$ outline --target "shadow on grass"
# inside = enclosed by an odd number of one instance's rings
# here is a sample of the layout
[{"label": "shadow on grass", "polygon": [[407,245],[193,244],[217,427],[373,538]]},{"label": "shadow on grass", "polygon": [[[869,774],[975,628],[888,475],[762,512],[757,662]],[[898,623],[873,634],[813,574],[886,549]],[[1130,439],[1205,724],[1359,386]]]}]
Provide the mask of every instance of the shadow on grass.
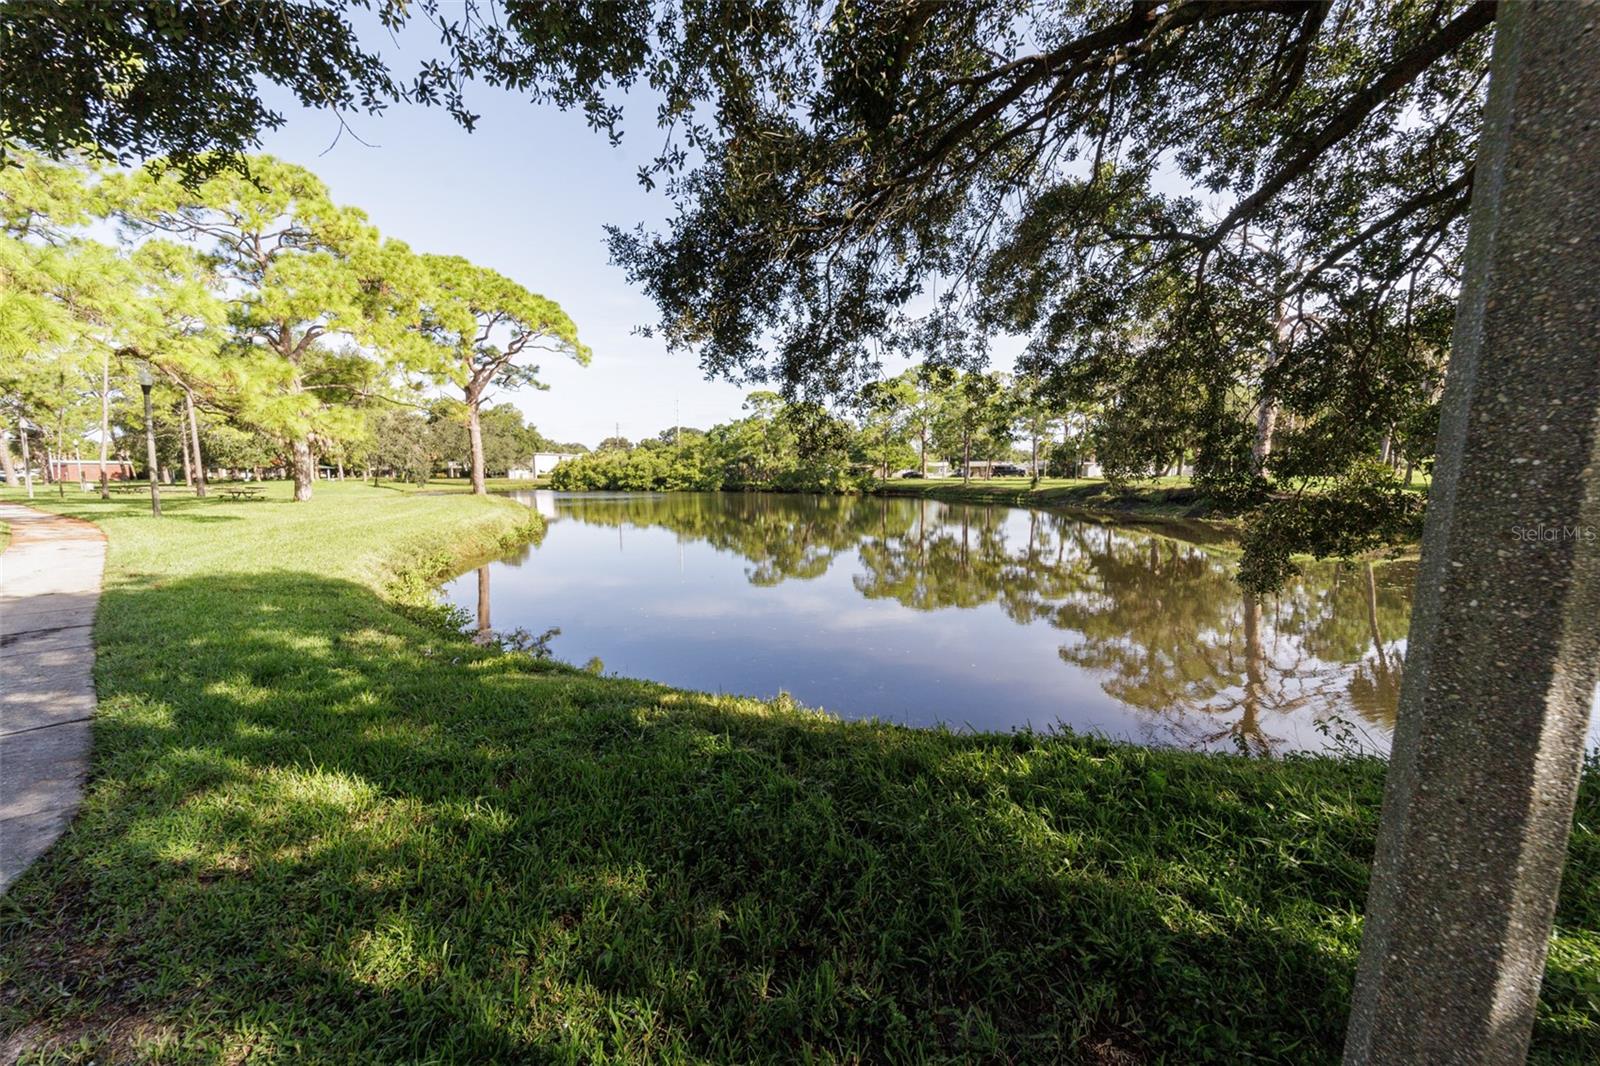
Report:
[{"label": "shadow on grass", "polygon": [[[799,711],[615,680],[484,651],[402,615],[357,584],[284,571],[111,588],[102,611],[94,778],[78,825],[0,907],[0,1036],[48,1047],[76,1042],[105,1056],[211,1059],[241,1054],[411,1060],[975,1060],[1049,1062],[1329,1061],[1339,1050],[1382,773],[1373,762],[1269,761],[1148,752],[1085,739],[954,735],[835,721]],[[1553,961],[1538,1054],[1551,1061],[1593,1055],[1594,938],[1600,906],[1594,833],[1577,839],[1561,921],[1579,940]],[[1583,799],[1592,825],[1597,804],[1592,779]]]}]

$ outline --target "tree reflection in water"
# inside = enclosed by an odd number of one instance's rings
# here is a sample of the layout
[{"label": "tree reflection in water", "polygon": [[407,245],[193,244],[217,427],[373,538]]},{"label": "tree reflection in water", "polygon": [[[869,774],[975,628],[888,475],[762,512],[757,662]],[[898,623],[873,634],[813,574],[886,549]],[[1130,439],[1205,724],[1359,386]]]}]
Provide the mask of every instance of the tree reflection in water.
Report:
[{"label": "tree reflection in water", "polygon": [[928,612],[996,605],[1017,624],[1046,624],[1062,632],[1059,659],[1090,673],[1111,698],[1139,711],[1149,741],[1270,753],[1284,731],[1267,728],[1274,716],[1307,715],[1340,746],[1382,750],[1392,729],[1402,673],[1413,566],[1406,564],[1311,564],[1277,596],[1261,603],[1246,596],[1233,580],[1234,556],[1227,546],[1194,543],[1152,526],[1107,526],[1058,514],[991,505],[961,505],[918,499],[719,494],[556,497],[557,521],[668,529],[683,543],[702,542],[746,559],[745,577],[757,587],[815,579],[837,566],[856,567],[851,583],[861,596]]}]

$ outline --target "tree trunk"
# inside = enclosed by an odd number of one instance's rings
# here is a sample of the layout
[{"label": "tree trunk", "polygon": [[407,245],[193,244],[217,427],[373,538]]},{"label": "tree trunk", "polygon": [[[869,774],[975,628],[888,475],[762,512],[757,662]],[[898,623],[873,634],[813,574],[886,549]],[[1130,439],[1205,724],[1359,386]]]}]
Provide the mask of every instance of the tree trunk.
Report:
[{"label": "tree trunk", "polygon": [[1255,440],[1252,447],[1252,455],[1257,473],[1262,472],[1271,453],[1272,441],[1278,415],[1278,408],[1275,396],[1266,392],[1261,398],[1257,421]]},{"label": "tree trunk", "polygon": [[180,422],[179,433],[179,440],[183,466],[185,485],[193,489],[195,484],[194,467],[190,452],[190,442],[184,426]]},{"label": "tree trunk", "polygon": [[1584,762],[1585,737],[1600,671],[1600,558],[1591,539],[1600,520],[1600,365],[1595,346],[1600,317],[1593,284],[1600,271],[1600,50],[1600,4],[1570,2],[1498,5],[1450,359],[1409,628],[1400,701],[1376,842],[1344,1059],[1349,1066],[1454,1062],[1523,1063],[1528,1057]]},{"label": "tree trunk", "polygon": [[486,491],[483,446],[479,413],[480,397],[467,393],[468,426],[471,455],[471,490],[473,494],[484,495]]},{"label": "tree trunk", "polygon": [[6,486],[14,488],[20,486],[20,477],[17,471],[10,447],[9,435],[0,433],[0,464],[3,464],[4,478]]},{"label": "tree trunk", "polygon": [[202,498],[207,495],[207,476],[198,427],[196,411],[191,390],[185,389],[185,401],[188,427],[195,463],[195,488],[196,496]]},{"label": "tree trunk", "polygon": [[110,354],[108,350],[103,356],[102,375],[99,457],[99,485],[100,499],[110,500],[107,466],[110,439],[109,401],[110,381]]},{"label": "tree trunk", "polygon": [[[1256,473],[1263,473],[1272,450],[1273,438],[1279,413],[1279,404],[1274,390],[1264,387],[1260,397],[1255,440],[1252,447],[1252,454]],[[1273,341],[1269,354],[1265,372],[1269,372],[1281,359],[1291,333],[1291,319],[1287,308],[1281,301],[1277,309]]]},{"label": "tree trunk", "polygon": [[928,433],[926,425],[923,425],[920,432],[920,456],[921,474],[925,480],[927,476],[928,466],[928,459],[927,455],[928,447]]},{"label": "tree trunk", "polygon": [[150,386],[142,386],[144,407],[147,460],[147,473],[151,497],[152,515],[159,517],[161,513],[158,461]]},{"label": "tree trunk", "polygon": [[292,442],[292,470],[294,485],[293,499],[298,502],[308,501],[312,498],[313,486],[316,474],[316,461],[311,442],[308,438],[300,438]]},{"label": "tree trunk", "polygon": [[970,468],[971,438],[970,433],[964,433],[963,438],[963,486],[970,484]]},{"label": "tree trunk", "polygon": [[1036,432],[1032,437],[1031,460],[1031,486],[1037,487],[1040,481],[1039,468],[1039,437]]},{"label": "tree trunk", "polygon": [[20,445],[23,467],[23,475],[26,486],[27,494],[31,500],[34,496],[34,489],[28,438],[25,422],[20,417],[18,421]]}]

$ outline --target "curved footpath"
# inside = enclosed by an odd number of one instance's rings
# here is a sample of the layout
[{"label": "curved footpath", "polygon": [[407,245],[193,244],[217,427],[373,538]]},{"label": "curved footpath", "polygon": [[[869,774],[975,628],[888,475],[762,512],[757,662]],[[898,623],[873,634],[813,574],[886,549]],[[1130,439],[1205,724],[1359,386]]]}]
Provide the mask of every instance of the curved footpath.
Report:
[{"label": "curved footpath", "polygon": [[96,705],[92,674],[94,659],[92,628],[100,591],[106,548],[103,533],[88,522],[52,515],[13,503],[0,503],[0,520],[10,525],[11,543],[0,555],[0,894],[63,833],[79,804],[90,748],[90,721]]}]

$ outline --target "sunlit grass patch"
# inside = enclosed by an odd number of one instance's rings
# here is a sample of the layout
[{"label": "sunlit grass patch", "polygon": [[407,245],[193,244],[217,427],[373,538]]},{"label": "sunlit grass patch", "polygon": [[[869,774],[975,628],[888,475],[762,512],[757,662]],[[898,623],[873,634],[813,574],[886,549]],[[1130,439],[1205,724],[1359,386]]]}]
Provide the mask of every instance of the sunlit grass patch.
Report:
[{"label": "sunlit grass patch", "polygon": [[[0,904],[0,1034],[24,1033],[45,1059],[488,1061],[937,1061],[1324,1062],[1338,1055],[1382,784],[1379,763],[1305,758],[1271,761],[1150,751],[1070,735],[969,735],[840,721],[792,705],[686,692],[493,653],[445,632],[414,592],[426,589],[452,544],[478,553],[523,523],[528,513],[505,501],[405,494],[353,485],[322,487],[310,503],[179,500],[159,523],[128,501],[67,500],[109,530],[112,568],[100,619],[95,769],[78,824]],[[1536,1042],[1538,1061],[1593,1061],[1599,1048],[1600,802],[1592,773],[1585,784]]]}]

